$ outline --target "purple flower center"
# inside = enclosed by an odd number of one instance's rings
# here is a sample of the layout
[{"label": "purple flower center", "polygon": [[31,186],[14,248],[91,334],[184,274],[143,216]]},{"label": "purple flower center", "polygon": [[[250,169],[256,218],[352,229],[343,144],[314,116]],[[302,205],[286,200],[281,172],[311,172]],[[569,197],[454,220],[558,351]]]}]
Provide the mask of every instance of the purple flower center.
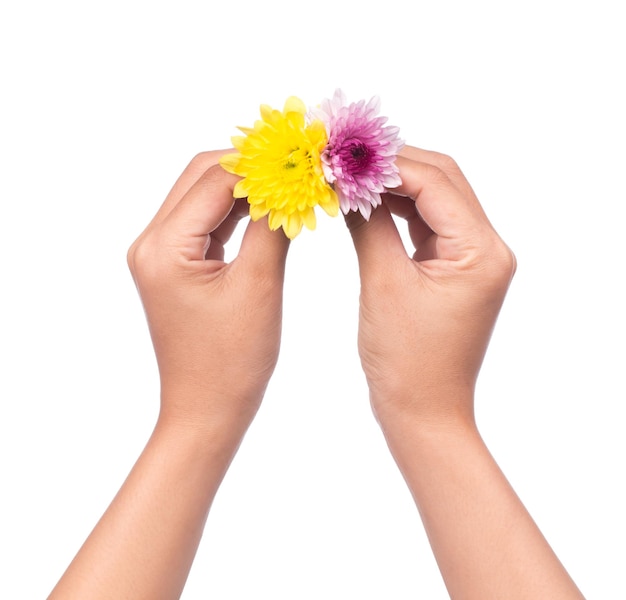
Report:
[{"label": "purple flower center", "polygon": [[371,152],[367,145],[362,142],[361,140],[353,138],[345,143],[340,152],[341,157],[349,172],[353,173],[358,173],[367,169],[371,162]]}]

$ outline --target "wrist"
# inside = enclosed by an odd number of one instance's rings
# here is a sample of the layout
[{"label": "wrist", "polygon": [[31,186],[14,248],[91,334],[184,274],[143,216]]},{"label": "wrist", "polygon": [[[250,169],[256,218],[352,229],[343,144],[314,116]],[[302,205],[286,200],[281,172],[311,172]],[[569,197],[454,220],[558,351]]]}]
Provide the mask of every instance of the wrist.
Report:
[{"label": "wrist", "polygon": [[161,405],[157,424],[157,428],[175,436],[187,438],[210,451],[234,455],[257,411],[263,396],[262,392],[244,397],[232,393],[221,393],[217,390],[198,389],[194,386],[185,385],[183,386],[164,386],[161,391]]},{"label": "wrist", "polygon": [[457,461],[466,456],[471,449],[484,448],[484,443],[477,428],[474,419],[458,415],[445,418],[418,421],[406,414],[402,419],[397,418],[381,423],[381,428],[390,452],[410,487],[413,491],[414,475],[429,465],[442,465],[449,460]]},{"label": "wrist", "polygon": [[398,389],[383,392],[370,389],[370,401],[374,415],[386,437],[397,435],[418,435],[436,431],[454,431],[475,428],[474,409],[474,384],[447,384],[441,383],[430,387],[424,385],[410,389]]}]

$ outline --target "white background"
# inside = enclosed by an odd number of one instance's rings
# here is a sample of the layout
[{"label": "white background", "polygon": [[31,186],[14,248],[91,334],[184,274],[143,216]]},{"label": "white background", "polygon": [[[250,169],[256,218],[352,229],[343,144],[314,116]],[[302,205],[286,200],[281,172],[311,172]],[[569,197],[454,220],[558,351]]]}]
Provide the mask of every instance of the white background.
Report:
[{"label": "white background", "polygon": [[[157,373],[143,313],[125,264],[126,249],[151,217],[188,161],[199,150],[228,147],[236,125],[252,125],[262,102],[278,107],[292,94],[313,105],[341,86],[352,100],[380,95],[383,111],[410,144],[450,153],[465,171],[496,228],[518,256],[519,269],[502,312],[479,381],[477,408],[480,429],[493,453],[568,570],[588,598],[625,598],[624,440],[625,362],[624,225],[626,138],[624,77],[626,46],[620,2],[539,1],[337,2],[145,2],[5,1],[0,10],[0,104],[0,401],[0,598],[45,598],[116,492],[151,432],[157,409]],[[292,245],[288,263],[282,355],[263,406],[219,492],[183,597],[231,599],[447,598],[417,514],[369,410],[367,393],[356,352],[358,279],[354,254],[343,221],[320,214],[318,231],[302,233]]]}]

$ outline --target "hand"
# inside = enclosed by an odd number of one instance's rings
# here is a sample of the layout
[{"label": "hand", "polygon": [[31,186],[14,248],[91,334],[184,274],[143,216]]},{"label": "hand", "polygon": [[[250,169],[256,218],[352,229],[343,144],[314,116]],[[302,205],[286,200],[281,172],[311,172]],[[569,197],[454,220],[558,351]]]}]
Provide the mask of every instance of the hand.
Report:
[{"label": "hand", "polygon": [[222,152],[207,152],[197,156],[182,174],[153,220],[129,249],[128,262],[144,306],[158,363],[162,386],[161,417],[222,424],[240,431],[246,428],[256,412],[277,360],[280,342],[283,276],[289,242],[282,232],[271,232],[265,221],[250,222],[244,235],[239,254],[228,264],[224,262],[224,247],[239,220],[248,213],[246,201],[233,202],[232,191],[238,178],[225,172],[217,163]]},{"label": "hand", "polygon": [[[355,214],[347,218],[359,260],[362,287],[360,305],[359,351],[369,385],[372,405],[393,456],[413,496],[451,598],[525,600],[531,598],[582,599],[580,593],[491,456],[476,428],[473,410],[474,387],[496,318],[515,269],[515,257],[492,228],[468,182],[452,160],[442,155],[408,147],[398,159],[402,183],[373,214],[368,223]],[[390,212],[406,217],[415,251],[412,258],[407,255]]]},{"label": "hand", "polygon": [[[358,256],[361,279],[359,350],[363,367],[370,387],[372,407],[381,424],[408,414],[418,422],[438,422],[452,418],[473,419],[471,399],[478,372],[497,316],[515,269],[514,256],[490,224],[469,184],[455,163],[444,155],[408,147],[397,160],[403,184],[389,195],[367,223],[355,212],[347,220]],[[415,252],[412,258],[408,256],[389,211],[406,218]]]},{"label": "hand", "polygon": [[224,262],[224,246],[238,222],[247,212],[247,205],[233,201],[232,192],[237,179],[217,165],[220,151],[198,155],[183,173],[150,224],[128,251],[128,262],[145,308],[158,363],[161,381],[161,412],[153,433],[124,484],[48,598],[52,599],[79,598],[179,598],[198,546],[213,498],[248,426],[259,405],[279,352],[283,278],[288,241],[282,232],[270,232],[266,220],[248,224],[238,256],[228,264]]}]

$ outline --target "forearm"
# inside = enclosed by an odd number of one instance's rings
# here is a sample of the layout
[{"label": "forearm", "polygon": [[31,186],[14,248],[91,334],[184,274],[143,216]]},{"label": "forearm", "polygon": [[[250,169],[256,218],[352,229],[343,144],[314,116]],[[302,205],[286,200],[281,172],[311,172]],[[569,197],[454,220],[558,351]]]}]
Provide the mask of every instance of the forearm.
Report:
[{"label": "forearm", "polygon": [[224,427],[201,426],[160,419],[146,447],[117,495],[51,594],[50,599],[83,598],[94,600],[101,598],[166,599],[179,598],[198,546],[211,503],[240,441],[240,436]]},{"label": "forearm", "polygon": [[401,421],[383,425],[388,444],[416,502],[433,550],[451,598],[484,600],[505,598],[513,600],[545,598],[558,599],[581,599],[581,594],[557,558],[492,457],[470,419],[449,420],[445,425],[421,425],[406,417]]}]

